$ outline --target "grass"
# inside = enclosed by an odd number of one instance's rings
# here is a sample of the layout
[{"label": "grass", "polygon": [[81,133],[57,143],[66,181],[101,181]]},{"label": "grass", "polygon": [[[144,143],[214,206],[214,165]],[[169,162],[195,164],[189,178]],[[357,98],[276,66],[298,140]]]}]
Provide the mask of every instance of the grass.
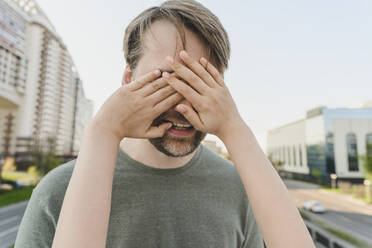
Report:
[{"label": "grass", "polygon": [[326,186],[322,186],[321,189],[323,189],[335,192],[344,193],[341,188],[333,188]]},{"label": "grass", "polygon": [[311,221],[311,220],[310,216],[304,211],[305,210],[299,209],[300,215],[301,215],[303,219],[310,221]]},{"label": "grass", "polygon": [[339,237],[352,244],[358,247],[370,247],[365,243],[359,240],[344,232],[334,229],[330,227],[324,227],[327,231],[338,237]]},{"label": "grass", "polygon": [[17,188],[7,192],[0,191],[0,207],[2,207],[16,203],[30,199],[32,192],[32,190],[36,187],[34,186],[24,186],[26,187]]},{"label": "grass", "polygon": [[372,204],[372,200],[370,201],[368,201],[364,196],[363,198],[355,195],[353,197],[356,199],[361,200],[366,203],[368,204]]},{"label": "grass", "polygon": [[316,221],[317,224],[321,226],[326,230],[336,236],[358,247],[368,248],[372,248],[368,244],[355,238],[349,234],[333,228],[321,221]]},{"label": "grass", "polygon": [[340,188],[332,188],[327,186],[324,186],[320,188],[323,189],[335,192],[346,194],[351,194],[353,197],[354,198],[362,201],[368,204],[372,204],[372,201],[367,201],[366,197],[365,196],[361,197],[357,195],[356,195],[355,191],[351,190],[351,192],[347,192],[344,190]]}]

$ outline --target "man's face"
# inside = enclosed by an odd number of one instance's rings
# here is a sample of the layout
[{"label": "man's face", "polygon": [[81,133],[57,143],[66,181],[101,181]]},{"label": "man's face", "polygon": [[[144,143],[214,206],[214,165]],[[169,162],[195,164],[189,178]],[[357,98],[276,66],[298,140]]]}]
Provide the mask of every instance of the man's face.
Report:
[{"label": "man's face", "polygon": [[[134,79],[154,69],[158,69],[172,73],[173,71],[165,62],[165,57],[170,56],[181,63],[183,62],[179,57],[180,50],[186,50],[191,57],[197,61],[202,57],[207,57],[203,44],[196,35],[189,30],[185,30],[186,47],[182,47],[182,42],[175,26],[168,21],[160,20],[154,22],[144,37],[144,50],[143,55],[139,61],[135,71]],[[178,113],[173,107],[154,120],[153,125],[156,126],[166,121],[172,122],[173,126],[167,131],[163,137],[148,139],[158,150],[171,157],[178,157],[187,155],[193,152],[204,138],[207,134],[195,130],[182,114]],[[190,102],[184,99],[180,103],[191,106]]]}]

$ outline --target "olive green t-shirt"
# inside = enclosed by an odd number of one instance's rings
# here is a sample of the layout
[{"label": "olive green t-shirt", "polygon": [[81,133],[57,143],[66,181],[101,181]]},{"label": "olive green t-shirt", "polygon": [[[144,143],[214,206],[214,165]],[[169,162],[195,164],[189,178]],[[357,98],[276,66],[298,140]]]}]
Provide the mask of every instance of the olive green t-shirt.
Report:
[{"label": "olive green t-shirt", "polygon": [[[201,144],[193,158],[182,167],[167,169],[163,169],[151,167],[134,160],[119,148],[113,183],[111,208],[106,247],[113,248],[217,248],[260,248],[264,247],[262,236],[255,219],[239,174],[232,163],[220,157]],[[20,225],[15,244],[15,248],[42,248],[51,247],[60,211],[64,197],[76,159],[63,164],[49,172],[39,183],[33,191]]]}]

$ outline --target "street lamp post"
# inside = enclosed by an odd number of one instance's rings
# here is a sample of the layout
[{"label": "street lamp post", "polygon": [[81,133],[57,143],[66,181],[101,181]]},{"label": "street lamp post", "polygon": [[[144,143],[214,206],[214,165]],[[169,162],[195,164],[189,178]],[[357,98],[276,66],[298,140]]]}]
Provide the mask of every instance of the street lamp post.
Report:
[{"label": "street lamp post", "polygon": [[330,175],[331,181],[331,185],[332,189],[334,189],[338,186],[336,185],[337,175],[333,173],[331,174]]}]

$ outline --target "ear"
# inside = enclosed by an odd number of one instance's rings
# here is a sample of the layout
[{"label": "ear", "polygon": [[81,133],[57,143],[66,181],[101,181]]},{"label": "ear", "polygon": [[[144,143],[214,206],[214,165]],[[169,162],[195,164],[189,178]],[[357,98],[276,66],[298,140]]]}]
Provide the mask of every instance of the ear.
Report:
[{"label": "ear", "polygon": [[130,83],[132,80],[132,78],[133,74],[131,69],[129,65],[127,64],[124,72],[122,81],[122,85]]}]

